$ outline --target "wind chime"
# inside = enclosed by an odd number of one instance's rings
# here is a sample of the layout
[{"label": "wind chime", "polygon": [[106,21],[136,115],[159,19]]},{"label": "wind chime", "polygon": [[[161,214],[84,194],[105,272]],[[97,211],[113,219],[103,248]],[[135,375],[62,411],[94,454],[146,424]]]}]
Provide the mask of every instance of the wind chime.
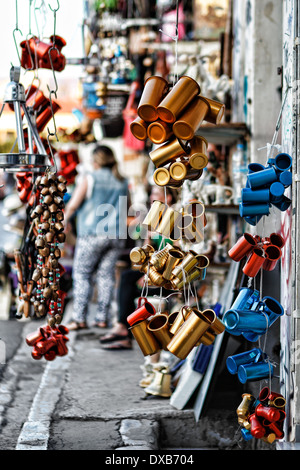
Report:
[{"label": "wind chime", "polygon": [[[266,337],[270,328],[284,313],[283,307],[275,298],[268,296],[262,296],[262,277],[263,271],[273,271],[282,255],[282,251],[285,244],[283,237],[278,233],[273,232],[268,236],[251,235],[245,232],[228,252],[229,257],[236,262],[243,262],[242,273],[248,277],[248,287],[240,288],[239,292],[230,309],[225,312],[222,319],[225,325],[225,330],[235,336],[241,335],[248,341],[253,343],[260,342],[262,335]],[[271,390],[271,381],[274,376],[274,365],[262,348],[259,347],[227,358],[226,363],[229,373],[236,375],[240,383],[245,384],[249,382],[265,380],[269,381],[269,387],[262,388],[257,399],[250,393],[243,394],[241,403],[236,411],[243,439],[248,441],[254,438],[270,443],[284,437],[284,422],[286,417],[285,408],[286,400],[282,395]],[[292,201],[285,195],[286,189],[292,185],[292,160],[289,154],[279,153],[274,157],[268,155],[267,164],[252,163],[248,165],[248,173],[246,187],[241,190],[240,214],[248,224],[255,226],[264,217],[269,215],[271,204],[284,213],[289,207]],[[251,283],[260,272],[260,291],[251,288]],[[276,127],[271,150],[273,151],[282,111],[286,99],[284,99]]]},{"label": "wind chime", "polygon": [[[52,149],[49,142],[49,136],[52,135],[48,129],[48,138],[49,150],[46,151],[43,140],[39,134],[60,107],[52,98],[52,94],[56,95],[57,87],[55,91],[49,89],[50,95],[48,100],[40,90],[33,85],[26,91],[20,81],[21,67],[11,66],[10,82],[6,87],[0,117],[6,104],[14,111],[16,123],[16,153],[12,153],[0,154],[0,168],[16,175],[18,191],[22,200],[27,203],[26,213],[28,218],[25,223],[23,240],[20,249],[15,251],[15,259],[18,276],[19,290],[19,302],[16,318],[47,318],[48,324],[26,338],[27,345],[33,346],[32,357],[38,359],[54,360],[56,356],[63,356],[69,351],[66,346],[68,329],[62,325],[65,294],[60,287],[60,279],[65,270],[59,262],[61,255],[61,244],[65,241],[64,226],[64,197],[67,191],[66,178],[58,173]],[[60,49],[66,44],[54,33],[50,44],[46,45],[36,37],[21,43],[22,53],[21,66],[26,69],[51,68],[52,72],[63,69],[65,63]],[[52,9],[56,23],[56,10]],[[19,30],[17,24],[15,31]]]},{"label": "wind chime", "polygon": [[[172,88],[166,80],[158,76],[153,76],[146,80],[137,111],[138,117],[131,123],[130,128],[133,135],[140,140],[150,139],[152,143],[159,146],[150,152],[149,156],[155,167],[153,178],[156,185],[163,187],[180,188],[186,180],[196,180],[200,178],[204,167],[208,164],[207,149],[207,140],[195,134],[204,120],[218,124],[224,115],[224,104],[206,98],[200,95],[201,91],[199,84],[188,76],[181,76]],[[167,243],[156,251],[149,245],[133,249],[130,254],[133,268],[145,273],[145,283],[149,286],[163,287],[182,294],[185,289],[190,289],[193,281],[205,279],[206,271],[210,260],[204,255],[193,250],[191,245],[202,242],[204,238],[204,228],[207,223],[204,204],[200,201],[192,200],[178,211],[161,201],[155,200],[152,205],[142,224],[148,230],[159,234],[175,244]],[[225,330],[225,326],[213,309],[202,310],[185,305],[178,311],[171,314],[156,312],[155,308],[145,297],[141,297],[136,311],[127,318],[131,330],[144,356],[152,355],[163,349],[184,360],[196,345],[212,345],[216,337]],[[191,246],[188,250],[177,246],[176,242]]]}]

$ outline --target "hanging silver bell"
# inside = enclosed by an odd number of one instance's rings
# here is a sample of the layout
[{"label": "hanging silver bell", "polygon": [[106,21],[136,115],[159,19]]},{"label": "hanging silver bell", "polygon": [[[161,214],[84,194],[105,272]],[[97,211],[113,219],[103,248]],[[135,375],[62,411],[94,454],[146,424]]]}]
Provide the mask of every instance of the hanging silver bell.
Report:
[{"label": "hanging silver bell", "polygon": [[[32,110],[26,106],[26,98],[24,86],[19,82],[20,78],[20,67],[12,66],[10,72],[10,83],[6,86],[2,108],[0,112],[0,118],[6,104],[12,105],[15,115],[18,149],[18,153],[6,153],[0,154],[0,168],[8,172],[20,172],[43,173],[50,165],[49,158],[40,137],[35,124],[35,116]],[[23,118],[27,123],[28,151],[26,148],[23,124]],[[34,153],[34,143],[38,153]]]}]

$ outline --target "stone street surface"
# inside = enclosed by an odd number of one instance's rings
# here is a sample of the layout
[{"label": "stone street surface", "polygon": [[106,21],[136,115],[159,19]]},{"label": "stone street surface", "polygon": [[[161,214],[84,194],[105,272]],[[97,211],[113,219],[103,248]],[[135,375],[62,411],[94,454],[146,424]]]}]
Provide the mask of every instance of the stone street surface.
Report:
[{"label": "stone street surface", "polygon": [[[144,362],[144,358],[135,340],[133,350],[125,351],[106,351],[100,348],[99,337],[102,331],[95,328],[69,333],[68,355],[48,362],[44,359],[37,361],[31,358],[31,348],[25,342],[26,335],[45,325],[45,321],[31,321],[2,320],[0,324],[1,328],[1,338],[7,345],[6,356],[6,364],[1,365],[0,400],[0,450],[128,450],[189,449],[239,449],[235,437],[239,431],[236,421],[235,410],[231,411],[219,409],[210,411],[196,423],[193,410],[189,408],[179,410],[170,405],[170,399],[148,395],[139,385],[142,375],[141,366]],[[67,323],[71,308],[69,303],[63,324]]]}]

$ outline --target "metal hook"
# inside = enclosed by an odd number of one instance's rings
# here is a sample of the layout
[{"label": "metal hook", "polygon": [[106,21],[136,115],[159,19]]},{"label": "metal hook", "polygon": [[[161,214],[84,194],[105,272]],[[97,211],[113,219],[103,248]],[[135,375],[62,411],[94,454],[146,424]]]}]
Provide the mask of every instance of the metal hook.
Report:
[{"label": "metal hook", "polygon": [[19,51],[15,35],[15,34],[18,30],[22,36],[23,36],[23,35],[22,31],[18,28],[15,28],[13,31],[13,36],[16,49],[18,57],[18,58],[21,65],[21,60]]},{"label": "metal hook", "polygon": [[48,54],[49,54],[49,58],[53,75],[53,77],[55,85],[55,90],[50,90],[50,88],[48,84],[47,85],[48,90],[50,94],[53,93],[54,93],[56,98],[57,98],[58,85],[56,77],[55,72],[51,55],[51,51],[54,50],[55,50],[59,53],[58,49],[54,46],[50,48]]},{"label": "metal hook", "polygon": [[48,5],[52,12],[57,12],[60,8],[59,0],[57,0],[57,8],[55,9],[54,10],[48,2]]},{"label": "metal hook", "polygon": [[55,158],[53,154],[52,149],[50,143],[50,136],[52,136],[55,134],[51,134],[48,129],[48,131],[47,140],[49,148],[51,154],[52,162],[53,160],[53,165],[55,169],[55,173],[57,173],[57,166]]}]

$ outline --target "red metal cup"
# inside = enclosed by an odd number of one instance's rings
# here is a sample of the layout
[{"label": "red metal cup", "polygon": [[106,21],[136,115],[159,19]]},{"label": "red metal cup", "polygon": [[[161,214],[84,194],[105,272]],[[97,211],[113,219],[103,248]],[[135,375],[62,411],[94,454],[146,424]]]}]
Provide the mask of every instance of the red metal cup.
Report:
[{"label": "red metal cup", "polygon": [[270,394],[270,389],[267,387],[265,387],[260,391],[259,396],[258,398],[260,402],[265,403],[263,402],[267,403],[268,398]]},{"label": "red metal cup", "polygon": [[258,417],[254,414],[253,414],[249,416],[249,420],[251,427],[250,431],[253,437],[257,438],[258,439],[262,438],[266,433],[266,429],[265,428],[262,424]]},{"label": "red metal cup", "polygon": [[36,90],[35,92],[28,97],[26,101],[26,105],[27,107],[31,107],[34,109],[44,108],[46,106],[50,105],[50,100],[44,96],[43,92],[40,90]]},{"label": "red metal cup", "polygon": [[264,252],[261,248],[255,248],[252,252],[243,268],[243,273],[249,277],[255,277],[263,265],[266,258],[263,256]]},{"label": "red metal cup", "polygon": [[[156,313],[155,309],[151,303],[149,303],[145,297],[140,297],[138,300],[138,308],[131,314],[127,317],[127,321],[129,324],[131,326],[141,321],[145,320]],[[142,300],[144,300],[144,302],[142,305]]]},{"label": "red metal cup", "polygon": [[50,361],[54,360],[56,356],[56,352],[53,350],[48,351],[47,354],[46,352],[44,356],[46,360]]},{"label": "red metal cup", "polygon": [[38,360],[42,359],[43,355],[34,347],[32,351],[31,355],[33,359]]},{"label": "red metal cup", "polygon": [[61,37],[57,35],[52,35],[51,37],[50,35],[50,40],[53,45],[55,42],[55,46],[61,53],[62,48],[67,44],[65,40]]},{"label": "red metal cup", "polygon": [[266,258],[263,264],[263,269],[267,271],[271,271],[275,269],[276,266],[278,261],[281,257],[282,253],[280,248],[278,246],[269,244],[264,249],[264,250],[266,257]]},{"label": "red metal cup", "polygon": [[261,404],[259,404],[255,409],[255,415],[259,417],[264,418],[271,422],[275,422],[279,420],[281,417],[280,411],[277,409],[272,407],[268,407]]},{"label": "red metal cup", "polygon": [[[39,133],[43,130],[52,117],[52,111],[51,106],[49,106],[46,108],[37,116],[36,121],[36,126]],[[52,102],[53,114],[55,114],[60,108],[60,106],[54,101]]]},{"label": "red metal cup", "polygon": [[284,433],[282,429],[276,424],[278,423],[267,421],[269,420],[265,419],[263,421],[263,426],[264,424],[265,428],[275,433],[277,439],[281,439],[284,437]]},{"label": "red metal cup", "polygon": [[68,353],[68,349],[65,343],[65,341],[63,335],[59,334],[57,334],[56,337],[57,345],[56,343],[57,352],[58,356],[63,356],[67,354]]},{"label": "red metal cup", "polygon": [[37,342],[35,346],[35,347],[37,351],[38,352],[43,355],[44,354],[49,351],[52,347],[56,346],[56,341],[54,337],[50,337],[42,341]]},{"label": "red metal cup", "polygon": [[272,245],[275,245],[280,248],[284,248],[283,247],[285,244],[285,242],[282,236],[278,233],[271,233],[269,237],[270,241]]},{"label": "red metal cup", "polygon": [[32,334],[27,335],[26,339],[26,343],[30,346],[34,346],[36,343],[45,339],[45,334],[43,328],[39,328],[36,332],[30,333]]},{"label": "red metal cup", "polygon": [[257,245],[257,240],[252,235],[248,233],[244,233],[239,239],[234,246],[230,249],[228,253],[229,257],[235,261],[239,261],[245,256],[249,254]]}]

